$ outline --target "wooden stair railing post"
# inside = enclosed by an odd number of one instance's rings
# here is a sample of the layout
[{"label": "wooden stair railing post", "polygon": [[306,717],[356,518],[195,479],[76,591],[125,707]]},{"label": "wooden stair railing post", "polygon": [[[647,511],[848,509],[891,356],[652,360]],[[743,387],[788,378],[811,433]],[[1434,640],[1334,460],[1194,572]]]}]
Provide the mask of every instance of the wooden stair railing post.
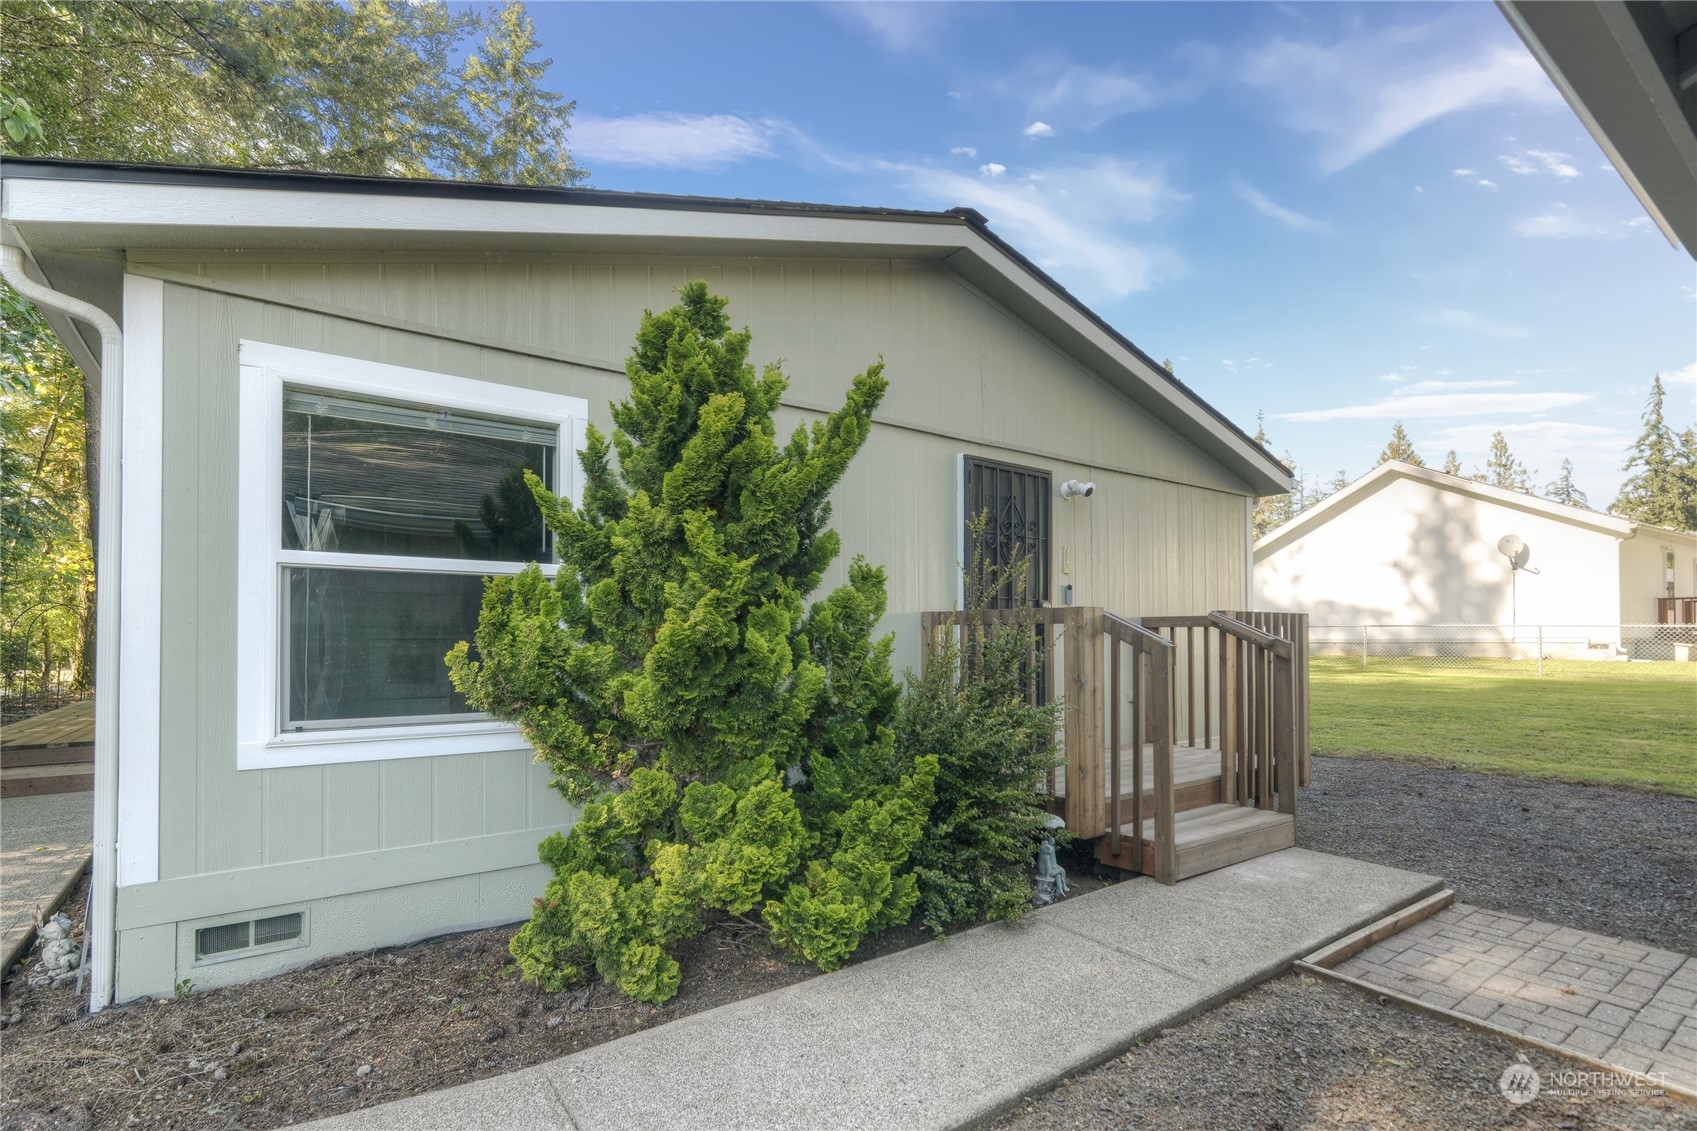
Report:
[{"label": "wooden stair railing post", "polygon": [[1301,786],[1310,785],[1312,779],[1310,717],[1310,657],[1309,614],[1292,614],[1291,638],[1296,649],[1295,661],[1295,716],[1294,723],[1298,746],[1298,781]]},{"label": "wooden stair railing post", "polygon": [[1173,683],[1173,650],[1169,648],[1153,658],[1151,699],[1162,716],[1157,723],[1154,756],[1154,783],[1155,823],[1152,849],[1155,879],[1162,884],[1171,885],[1176,882],[1177,874],[1173,752],[1175,719],[1172,697]]},{"label": "wooden stair railing post", "polygon": [[1292,671],[1293,659],[1287,656],[1275,656],[1274,673],[1276,686],[1274,695],[1278,806],[1280,812],[1294,815],[1296,810],[1297,746],[1295,727],[1295,688]]},{"label": "wooden stair railing post", "polygon": [[1145,654],[1144,647],[1140,645],[1132,650],[1132,701],[1133,775],[1132,827],[1136,838],[1139,863],[1141,868],[1141,841],[1144,815],[1142,799],[1144,790],[1143,757],[1144,735],[1144,707],[1146,700],[1144,687],[1145,665],[1144,660]]},{"label": "wooden stair railing post", "polygon": [[1219,651],[1220,681],[1220,726],[1222,781],[1222,803],[1239,802],[1238,777],[1239,748],[1237,743],[1238,697],[1236,693],[1238,674],[1235,640],[1221,632]]},{"label": "wooden stair railing post", "polygon": [[1111,853],[1117,860],[1121,851],[1121,825],[1119,809],[1119,800],[1121,796],[1121,702],[1123,695],[1121,680],[1121,642],[1110,634],[1105,641],[1111,656],[1109,685],[1111,696],[1110,719],[1111,739],[1108,831]]}]

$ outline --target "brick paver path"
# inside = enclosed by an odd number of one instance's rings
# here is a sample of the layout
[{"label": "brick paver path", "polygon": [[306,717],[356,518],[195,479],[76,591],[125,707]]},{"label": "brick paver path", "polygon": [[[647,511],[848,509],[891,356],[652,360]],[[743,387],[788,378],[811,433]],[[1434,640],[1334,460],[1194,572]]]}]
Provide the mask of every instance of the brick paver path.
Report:
[{"label": "brick paver path", "polygon": [[1335,971],[1510,1033],[1530,1037],[1634,1072],[1665,1075],[1666,1083],[1697,1091],[1697,959],[1635,943],[1458,903],[1337,965]]}]

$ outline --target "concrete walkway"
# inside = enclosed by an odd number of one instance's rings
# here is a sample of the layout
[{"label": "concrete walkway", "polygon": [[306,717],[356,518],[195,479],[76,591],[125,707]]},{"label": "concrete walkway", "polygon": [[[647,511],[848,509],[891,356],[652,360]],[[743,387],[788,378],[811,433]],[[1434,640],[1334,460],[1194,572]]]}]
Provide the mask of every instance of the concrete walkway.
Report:
[{"label": "concrete walkway", "polygon": [[951,1128],[969,1124],[1289,968],[1294,959],[1442,887],[1437,878],[1292,848],[1168,887],[1141,878],[1044,909],[1017,925],[984,927],[637,1033],[543,1065],[306,1125],[317,1128],[443,1129],[500,1126],[606,1131],[664,1128]]},{"label": "concrete walkway", "polygon": [[1664,1083],[1697,1094],[1697,959],[1636,943],[1458,903],[1336,965],[1334,972],[1478,1025],[1637,1073],[1666,1078]]},{"label": "concrete walkway", "polygon": [[36,906],[49,907],[75,878],[90,858],[92,829],[92,792],[71,792],[0,799],[0,956],[5,959],[0,971],[8,969],[32,927],[32,915]]}]

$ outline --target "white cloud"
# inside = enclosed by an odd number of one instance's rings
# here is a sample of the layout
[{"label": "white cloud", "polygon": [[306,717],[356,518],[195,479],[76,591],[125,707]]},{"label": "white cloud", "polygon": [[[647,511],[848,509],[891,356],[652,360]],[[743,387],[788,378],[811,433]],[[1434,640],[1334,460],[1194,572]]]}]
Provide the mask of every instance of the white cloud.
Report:
[{"label": "white cloud", "polygon": [[1380,376],[1378,380],[1382,382],[1391,383],[1401,383],[1405,378],[1399,373],[1389,373]]},{"label": "white cloud", "polygon": [[1525,338],[1529,334],[1524,328],[1499,322],[1469,311],[1445,308],[1416,315],[1418,321],[1436,325],[1472,330],[1492,336],[1512,338]]},{"label": "white cloud", "polygon": [[1499,187],[1496,183],[1479,175],[1473,168],[1457,168],[1452,171],[1452,176],[1487,189],[1494,190]]},{"label": "white cloud", "polygon": [[1570,179],[1580,176],[1580,172],[1571,162],[1571,157],[1565,153],[1538,149],[1526,149],[1517,154],[1502,155],[1499,159],[1513,172],[1522,177],[1548,173],[1562,179]]},{"label": "white cloud", "polygon": [[1169,211],[1186,197],[1169,186],[1163,171],[1112,158],[1100,158],[1091,163],[1046,167],[1035,171],[1042,180],[1016,180],[992,175],[972,176],[943,169],[885,163],[882,168],[905,179],[916,193],[940,206],[965,205],[983,212],[997,231],[1071,289],[1106,300],[1141,291],[1182,271],[1182,261],[1171,249],[1139,239],[1134,229]]},{"label": "white cloud", "polygon": [[792,128],[777,119],[754,120],[727,114],[714,115],[656,112],[609,118],[580,113],[574,116],[571,133],[572,154],[591,164],[712,171],[752,158],[772,155],[776,141]]},{"label": "white cloud", "polygon": [[1243,80],[1267,92],[1281,105],[1287,126],[1322,137],[1321,169],[1333,174],[1392,144],[1418,128],[1450,114],[1492,104],[1556,104],[1560,98],[1539,66],[1520,45],[1492,44],[1477,47],[1477,36],[1433,23],[1422,26],[1395,26],[1350,32],[1333,43],[1277,38],[1249,54],[1241,68]]},{"label": "white cloud", "polygon": [[868,32],[888,51],[909,52],[932,45],[938,40],[951,16],[951,5],[940,3],[907,3],[894,0],[863,0],[863,2],[826,4],[826,9],[846,22]]},{"label": "white cloud", "polygon": [[1514,231],[1524,236],[1534,238],[1572,238],[1598,235],[1603,233],[1603,229],[1580,219],[1564,204],[1558,203],[1545,213],[1521,219],[1512,225]]},{"label": "white cloud", "polygon": [[1028,138],[1046,138],[1053,137],[1055,132],[1052,126],[1040,120],[1033,122],[1022,131],[1024,136]]},{"label": "white cloud", "polygon": [[961,156],[969,158],[976,158],[979,154],[977,148],[972,146],[960,146],[949,149],[950,154],[956,156]]},{"label": "white cloud", "polygon": [[1353,419],[1383,419],[1428,420],[1470,416],[1540,413],[1576,405],[1592,399],[1594,394],[1561,392],[1495,393],[1440,392],[1428,394],[1398,394],[1368,403],[1280,414],[1279,419],[1301,422],[1314,422]]},{"label": "white cloud", "polygon": [[1241,182],[1237,188],[1238,195],[1246,201],[1258,212],[1276,220],[1293,230],[1306,231],[1319,231],[1330,230],[1331,225],[1279,205],[1249,184]]},{"label": "white cloud", "polygon": [[[1173,95],[1172,88],[1163,89],[1145,76],[1110,67],[1071,64],[1058,67],[1050,63],[1038,63],[1015,79],[1016,86],[1002,85],[1005,91],[1027,98],[1031,109],[1042,114],[1045,121],[1054,118],[1079,129],[1092,130],[1117,117],[1150,109]],[[1035,96],[1027,96],[1024,92],[1037,89]]]},{"label": "white cloud", "polygon": [[1661,375],[1665,386],[1691,386],[1697,389],[1697,362],[1693,362],[1681,368],[1669,371],[1664,371]]},{"label": "white cloud", "polygon": [[1456,381],[1434,380],[1423,380],[1406,386],[1401,392],[1407,394],[1447,391],[1457,391],[1487,389],[1512,387],[1519,383],[1509,380],[1466,380]]},{"label": "white cloud", "polygon": [[1004,176],[1007,171],[1007,167],[1001,163],[990,162],[980,166],[979,171],[981,175],[993,178]]}]

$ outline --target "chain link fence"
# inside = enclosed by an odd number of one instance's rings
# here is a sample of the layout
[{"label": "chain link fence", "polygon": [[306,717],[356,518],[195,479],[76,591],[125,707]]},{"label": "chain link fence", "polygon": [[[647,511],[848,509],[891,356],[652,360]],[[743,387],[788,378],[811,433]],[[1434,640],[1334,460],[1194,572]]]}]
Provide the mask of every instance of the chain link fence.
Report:
[{"label": "chain link fence", "polygon": [[1316,625],[1310,627],[1311,655],[1333,664],[1347,659],[1367,670],[1387,666],[1405,670],[1452,669],[1517,672],[1532,675],[1609,675],[1613,665],[1624,663],[1688,663],[1697,683],[1697,624],[1556,625],[1494,624],[1408,625],[1404,624]]}]

